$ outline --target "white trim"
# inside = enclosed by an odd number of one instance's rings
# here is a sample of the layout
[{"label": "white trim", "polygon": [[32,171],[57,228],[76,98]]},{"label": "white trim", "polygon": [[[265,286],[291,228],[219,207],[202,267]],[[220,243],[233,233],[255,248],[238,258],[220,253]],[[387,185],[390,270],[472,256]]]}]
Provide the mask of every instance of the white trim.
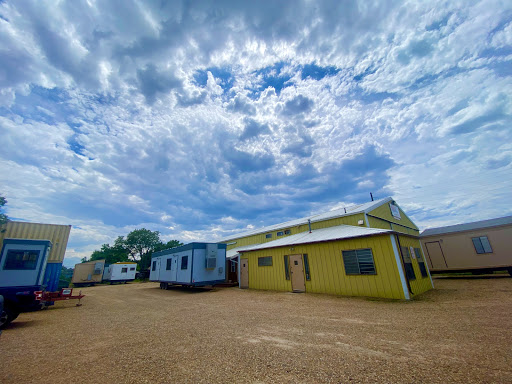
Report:
[{"label": "white trim", "polygon": [[365,211],[364,216],[366,224],[366,225],[369,229],[370,226],[368,220],[367,214]]},{"label": "white trim", "polygon": [[421,250],[422,251],[423,261],[431,281],[432,289],[434,289],[434,286],[431,274],[428,266],[428,262],[426,261],[425,252],[424,252],[421,240],[419,241]]},{"label": "white trim", "polygon": [[400,278],[401,281],[404,294],[406,300],[410,300],[410,296],[406,281],[405,276],[400,259],[400,257],[398,253],[398,249],[396,243],[394,235],[390,235],[390,237],[395,257],[395,261],[396,261]]}]

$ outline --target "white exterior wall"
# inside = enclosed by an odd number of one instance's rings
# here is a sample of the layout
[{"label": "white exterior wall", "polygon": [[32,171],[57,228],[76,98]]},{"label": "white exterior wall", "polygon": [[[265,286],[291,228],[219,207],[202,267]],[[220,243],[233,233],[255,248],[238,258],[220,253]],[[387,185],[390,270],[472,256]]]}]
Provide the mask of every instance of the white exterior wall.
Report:
[{"label": "white exterior wall", "polygon": [[[165,257],[163,256],[159,257],[156,257],[152,258],[150,268],[150,275],[149,280],[152,281],[160,281],[159,279],[161,264],[161,259]],[[155,264],[155,268],[153,268],[154,262]]]},{"label": "white exterior wall", "polygon": [[[134,280],[136,273],[136,264],[131,263],[121,264],[116,264],[109,265],[109,271],[110,281],[117,281]],[[126,272],[123,273],[123,268],[126,268]]]}]

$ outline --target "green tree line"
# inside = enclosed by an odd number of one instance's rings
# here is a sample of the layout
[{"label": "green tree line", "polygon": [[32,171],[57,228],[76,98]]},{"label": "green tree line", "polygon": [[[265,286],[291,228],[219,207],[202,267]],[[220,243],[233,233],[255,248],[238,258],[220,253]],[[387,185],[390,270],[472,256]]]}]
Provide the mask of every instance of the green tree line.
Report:
[{"label": "green tree line", "polygon": [[166,243],[162,242],[158,231],[153,231],[144,228],[131,231],[126,237],[120,236],[115,240],[113,245],[107,244],[103,244],[100,250],[95,250],[89,259],[83,258],[82,262],[98,260],[105,260],[105,262],[110,264],[118,262],[129,261],[137,262],[139,271],[147,270],[151,263],[151,255],[155,252],[179,246],[184,244],[176,240],[171,240]]}]

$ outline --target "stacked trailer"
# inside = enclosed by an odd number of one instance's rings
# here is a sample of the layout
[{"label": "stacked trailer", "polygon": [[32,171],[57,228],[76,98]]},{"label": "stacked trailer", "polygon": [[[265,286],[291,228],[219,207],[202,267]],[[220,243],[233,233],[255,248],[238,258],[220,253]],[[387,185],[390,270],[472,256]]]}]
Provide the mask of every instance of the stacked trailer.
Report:
[{"label": "stacked trailer", "polygon": [[201,287],[212,285],[225,282],[226,276],[226,245],[214,243],[192,243],[185,245],[165,250],[155,253],[152,258],[150,273],[150,281],[156,281],[160,282],[160,287],[165,289],[169,286],[174,285]]},{"label": "stacked trailer", "polygon": [[103,276],[103,281],[108,281],[112,284],[117,283],[124,283],[135,280],[136,272],[136,267],[137,263],[133,262],[118,262],[118,263],[107,265],[105,265]]}]

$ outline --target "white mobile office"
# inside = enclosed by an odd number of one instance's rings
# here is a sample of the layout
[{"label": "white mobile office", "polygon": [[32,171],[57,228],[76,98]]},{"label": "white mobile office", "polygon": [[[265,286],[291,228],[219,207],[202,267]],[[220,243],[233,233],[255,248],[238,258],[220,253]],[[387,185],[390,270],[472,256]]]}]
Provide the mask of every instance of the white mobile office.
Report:
[{"label": "white mobile office", "polygon": [[110,281],[110,283],[133,281],[136,275],[136,262],[119,262],[106,266],[103,275],[103,281]]},{"label": "white mobile office", "polygon": [[226,261],[226,245],[213,243],[191,243],[186,245],[164,250],[153,254],[150,270],[150,281],[159,281],[161,288],[166,288],[170,285],[201,286],[213,285],[225,281],[226,275],[225,267]]}]

